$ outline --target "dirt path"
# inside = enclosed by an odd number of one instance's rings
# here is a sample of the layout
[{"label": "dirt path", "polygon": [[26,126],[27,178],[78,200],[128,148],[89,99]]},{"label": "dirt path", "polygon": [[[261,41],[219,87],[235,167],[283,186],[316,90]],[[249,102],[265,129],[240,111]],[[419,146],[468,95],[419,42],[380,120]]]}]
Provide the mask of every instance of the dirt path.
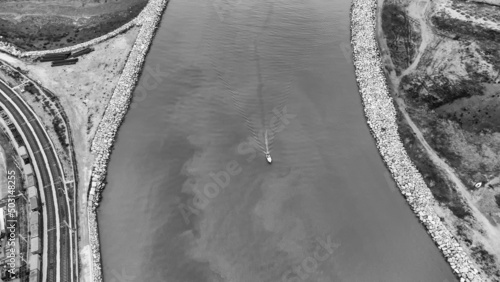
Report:
[{"label": "dirt path", "polygon": [[[405,70],[402,73],[400,77],[402,77],[415,70],[419,63],[421,58],[430,42],[432,42],[434,38],[432,31],[426,21],[426,11],[430,4],[430,0],[425,0],[417,2],[411,2],[409,9],[409,16],[418,20],[420,24],[421,32],[421,37],[422,41],[420,46],[418,50],[418,53],[412,64]],[[398,86],[399,84],[399,78],[398,80]]]},{"label": "dirt path", "polygon": [[435,165],[441,169],[454,184],[457,190],[470,208],[475,219],[479,222],[481,227],[484,228],[485,234],[475,234],[479,237],[483,237],[481,241],[491,253],[493,253],[500,259],[500,229],[492,225],[488,219],[477,208],[471,195],[465,186],[459,178],[454,170],[442,159],[438,155],[426,141],[422,133],[409,116],[407,112],[404,102],[401,98],[396,98],[397,104],[403,115],[415,134],[417,138],[426,151],[429,157]]},{"label": "dirt path", "polygon": [[[470,208],[473,215],[480,225],[484,230],[484,232],[476,232],[475,237],[484,244],[486,249],[500,259],[500,228],[493,226],[483,213],[478,210],[471,195],[454,170],[442,159],[438,155],[427,142],[422,133],[410,117],[406,110],[406,106],[402,98],[394,98],[405,119],[412,129],[417,138],[424,148],[432,162],[445,173],[448,179],[453,182],[457,190]],[[427,10],[430,6],[430,1],[424,0],[417,2],[413,2],[409,7],[409,15],[413,18],[417,18],[421,26],[422,42],[414,62],[407,69],[402,72],[401,76],[396,76],[394,72],[389,76],[390,80],[388,82],[396,94],[402,77],[414,71],[427,47],[434,39],[433,33],[426,19]],[[381,28],[381,17],[379,16],[378,32],[380,48],[385,52],[388,48]],[[394,66],[389,55],[384,57],[386,64]],[[379,10],[382,11],[383,0],[378,0]]]}]

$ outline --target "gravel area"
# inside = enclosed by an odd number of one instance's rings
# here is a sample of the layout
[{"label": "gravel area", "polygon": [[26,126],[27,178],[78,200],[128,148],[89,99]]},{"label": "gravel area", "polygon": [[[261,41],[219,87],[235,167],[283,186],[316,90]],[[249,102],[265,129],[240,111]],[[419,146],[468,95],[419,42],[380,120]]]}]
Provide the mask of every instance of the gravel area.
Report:
[{"label": "gravel area", "polygon": [[461,281],[485,281],[472,260],[448,229],[444,225],[433,209],[435,200],[420,174],[409,158],[398,134],[398,128],[396,120],[396,110],[388,90],[376,38],[376,18],[377,0],[353,0],[351,11],[351,41],[356,78],[364,107],[367,122],[376,141],[377,147],[400,190],[416,215],[420,220],[450,265],[453,271]]}]

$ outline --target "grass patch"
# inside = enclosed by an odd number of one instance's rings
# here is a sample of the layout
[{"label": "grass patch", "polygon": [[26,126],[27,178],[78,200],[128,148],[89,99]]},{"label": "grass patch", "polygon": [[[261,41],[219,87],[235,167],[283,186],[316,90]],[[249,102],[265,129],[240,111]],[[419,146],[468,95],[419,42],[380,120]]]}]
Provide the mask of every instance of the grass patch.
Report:
[{"label": "grass patch", "polygon": [[462,160],[462,157],[456,153],[451,149],[451,144],[449,140],[449,136],[445,133],[445,129],[443,127],[443,122],[438,119],[431,119],[428,123],[426,127],[430,131],[425,137],[430,146],[446,159],[454,167],[459,167]]},{"label": "grass patch", "polygon": [[484,97],[475,97],[460,100],[448,105],[441,107],[436,110],[437,115],[441,118],[456,122],[462,129],[472,133],[483,134],[487,134],[495,132],[500,132],[500,124],[498,121],[500,118],[500,102],[498,98],[500,93],[496,92],[490,90]]},{"label": "grass patch", "polygon": [[39,96],[40,94],[37,88],[30,82],[29,82],[24,85],[24,90],[32,94],[33,95]]},{"label": "grass patch", "polygon": [[480,51],[481,56],[487,63],[491,64],[496,71],[500,71],[500,51],[498,45],[499,42],[483,41],[477,41],[477,45],[478,44],[480,48],[479,53]]},{"label": "grass patch", "polygon": [[58,139],[61,144],[66,151],[69,145],[67,142],[66,137],[66,129],[64,125],[63,126],[62,121],[58,116],[54,116],[52,123],[58,137]]},{"label": "grass patch", "polygon": [[434,26],[442,31],[454,34],[460,34],[461,39],[465,38],[476,41],[494,41],[498,42],[500,39],[500,32],[482,27],[474,24],[471,22],[455,19],[439,14],[432,17],[431,21]]},{"label": "grass patch", "polygon": [[420,107],[424,107],[433,110],[444,105],[449,104],[461,98],[468,98],[474,96],[482,96],[485,89],[483,85],[474,80],[464,79],[456,83],[454,83],[444,76],[419,76],[414,75],[403,77],[401,81],[401,88],[404,90],[413,106]]},{"label": "grass patch", "polygon": [[26,51],[43,50],[48,50],[71,46],[88,41],[106,34],[116,29],[125,24],[138,15],[146,5],[148,1],[143,1],[133,5],[125,10],[112,12],[108,14],[92,16],[85,24],[77,23],[70,18],[50,15],[38,16],[24,16],[18,21],[4,19],[0,18],[0,33],[3,37],[1,40],[15,45],[19,48]]},{"label": "grass patch", "polygon": [[421,43],[421,37],[419,33],[414,31],[414,29],[404,9],[394,4],[384,4],[382,12],[382,29],[386,37],[391,57],[396,69],[396,74],[399,76],[402,70],[408,68],[416,55],[416,47]]},{"label": "grass patch", "polygon": [[[490,254],[481,246],[476,246],[471,248],[472,253],[472,257],[473,257],[477,260],[475,261],[480,261],[483,265],[482,269],[485,271],[488,276],[492,278],[496,277],[500,277],[500,271],[496,269],[496,260],[494,256]],[[497,281],[499,280],[495,280],[493,281]]]},{"label": "grass patch", "polygon": [[456,191],[449,186],[451,186],[445,178],[441,174],[439,170],[432,162],[413,134],[413,132],[407,123],[403,119],[398,110],[398,131],[408,155],[416,167],[423,177],[424,180],[436,200],[441,203],[446,205],[456,217],[463,219],[466,217],[471,215],[468,209],[465,208],[466,205],[462,201]]}]

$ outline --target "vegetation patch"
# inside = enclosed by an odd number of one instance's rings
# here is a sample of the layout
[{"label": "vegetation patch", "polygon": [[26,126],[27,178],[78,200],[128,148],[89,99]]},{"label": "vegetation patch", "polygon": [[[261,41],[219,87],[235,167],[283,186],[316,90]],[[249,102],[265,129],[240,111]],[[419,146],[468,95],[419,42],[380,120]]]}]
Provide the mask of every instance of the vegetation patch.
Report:
[{"label": "vegetation patch", "polygon": [[401,79],[401,88],[406,94],[412,105],[418,108],[426,108],[433,110],[444,105],[449,104],[461,98],[468,98],[474,96],[482,96],[484,93],[484,86],[473,80],[463,79],[458,82],[454,82],[442,75],[407,75]]},{"label": "vegetation patch", "polygon": [[405,93],[405,99],[410,106],[408,113],[422,131],[429,145],[453,168],[457,171],[459,176],[469,189],[479,180],[487,180],[486,176],[494,174],[499,169],[498,158],[500,147],[496,145],[494,132],[500,132],[500,125],[498,121],[500,117],[500,92],[490,85],[485,85],[469,80],[462,80],[454,84],[445,77],[437,76],[432,79],[423,80],[423,77],[431,77],[413,74],[403,78],[401,86],[401,93]]},{"label": "vegetation patch", "polygon": [[426,127],[426,128],[430,129],[426,135],[426,139],[433,149],[434,149],[443,157],[449,162],[453,165],[459,165],[462,161],[462,157],[458,154],[452,149],[451,144],[449,137],[446,133],[444,126],[444,122],[442,120],[434,119],[430,119]]},{"label": "vegetation patch", "polygon": [[[500,15],[498,12],[498,8],[491,5],[489,5],[488,1],[460,0],[451,0],[451,7],[457,12],[469,18],[480,19],[495,22],[500,21]],[[500,4],[499,0],[488,0],[492,2],[495,1]],[[477,3],[471,3],[475,1]]]},{"label": "vegetation patch", "polygon": [[56,111],[56,97],[52,93],[43,95],[30,81],[24,85],[24,90],[34,96],[34,100],[37,102],[42,102],[41,104],[44,110],[52,119],[52,125],[54,129],[58,139],[63,149],[68,153],[68,148],[69,144],[68,141],[66,128],[59,115]]},{"label": "vegetation patch", "polygon": [[142,1],[123,11],[118,11],[108,14],[92,16],[87,20],[85,24],[80,24],[68,17],[44,15],[42,16],[27,15],[23,16],[18,20],[10,18],[0,18],[0,40],[16,45],[19,48],[25,51],[48,50],[71,46],[88,41],[106,34],[118,28],[137,16],[147,4],[147,1]]},{"label": "vegetation patch", "polygon": [[414,135],[412,130],[398,111],[398,131],[408,155],[415,165],[423,177],[424,180],[436,200],[445,205],[451,210],[453,214],[459,218],[464,218],[471,215],[469,210],[465,208],[466,206],[462,201],[458,194],[454,189],[450,189],[452,186],[442,175],[440,171],[432,162],[428,157],[426,153]]},{"label": "vegetation patch", "polygon": [[480,134],[484,134],[496,132],[500,132],[500,123],[498,122],[500,119],[500,92],[490,92],[480,97],[472,97],[455,101],[454,102],[436,109],[436,112],[440,118],[450,120],[455,122],[463,129],[469,132]]},{"label": "vegetation patch", "polygon": [[473,257],[478,261],[482,262],[483,264],[482,268],[486,273],[489,276],[493,278],[494,277],[500,277],[500,271],[496,269],[495,264],[496,266],[496,260],[494,256],[490,254],[481,246],[476,246],[471,248],[472,254]]},{"label": "vegetation patch", "polygon": [[394,4],[384,4],[382,12],[382,28],[385,34],[391,57],[396,69],[396,74],[400,75],[402,70],[406,69],[413,61],[416,55],[416,50],[420,44],[421,40],[419,29],[416,25],[412,23],[405,10],[399,6]]},{"label": "vegetation patch", "polygon": [[436,14],[431,19],[432,24],[441,31],[446,32],[453,34],[460,34],[460,38],[464,40],[464,38],[475,41],[494,41],[498,42],[500,39],[500,32],[495,30],[488,29],[484,27],[475,24],[469,21],[464,21],[452,18],[447,16],[443,14]]}]

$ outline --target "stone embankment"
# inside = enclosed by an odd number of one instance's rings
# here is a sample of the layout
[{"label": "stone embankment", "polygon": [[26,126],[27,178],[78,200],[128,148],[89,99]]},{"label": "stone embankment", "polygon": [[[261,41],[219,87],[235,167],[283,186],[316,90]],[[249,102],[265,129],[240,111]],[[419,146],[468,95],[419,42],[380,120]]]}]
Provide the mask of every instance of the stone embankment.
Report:
[{"label": "stone embankment", "polygon": [[351,11],[351,42],[353,50],[353,57],[357,82],[364,106],[367,122],[376,141],[378,149],[402,193],[413,210],[446,258],[454,272],[463,281],[484,281],[475,265],[450,232],[444,225],[436,214],[433,208],[435,201],[429,189],[426,185],[421,175],[409,158],[398,134],[398,129],[396,121],[396,111],[391,97],[389,93],[382,67],[381,59],[376,39],[376,15],[377,0],[353,0]]},{"label": "stone embankment", "polygon": [[92,281],[97,282],[103,281],[100,254],[100,250],[97,219],[97,208],[105,182],[107,167],[110,155],[117,131],[127,111],[134,88],[138,80],[148,50],[167,4],[169,0],[151,0],[148,4],[137,18],[135,24],[141,25],[141,29],[124,68],[97,130],[91,146],[91,151],[94,157],[95,157],[91,176],[91,187],[89,192],[88,205],[88,218],[90,243],[92,254],[91,271]]}]

